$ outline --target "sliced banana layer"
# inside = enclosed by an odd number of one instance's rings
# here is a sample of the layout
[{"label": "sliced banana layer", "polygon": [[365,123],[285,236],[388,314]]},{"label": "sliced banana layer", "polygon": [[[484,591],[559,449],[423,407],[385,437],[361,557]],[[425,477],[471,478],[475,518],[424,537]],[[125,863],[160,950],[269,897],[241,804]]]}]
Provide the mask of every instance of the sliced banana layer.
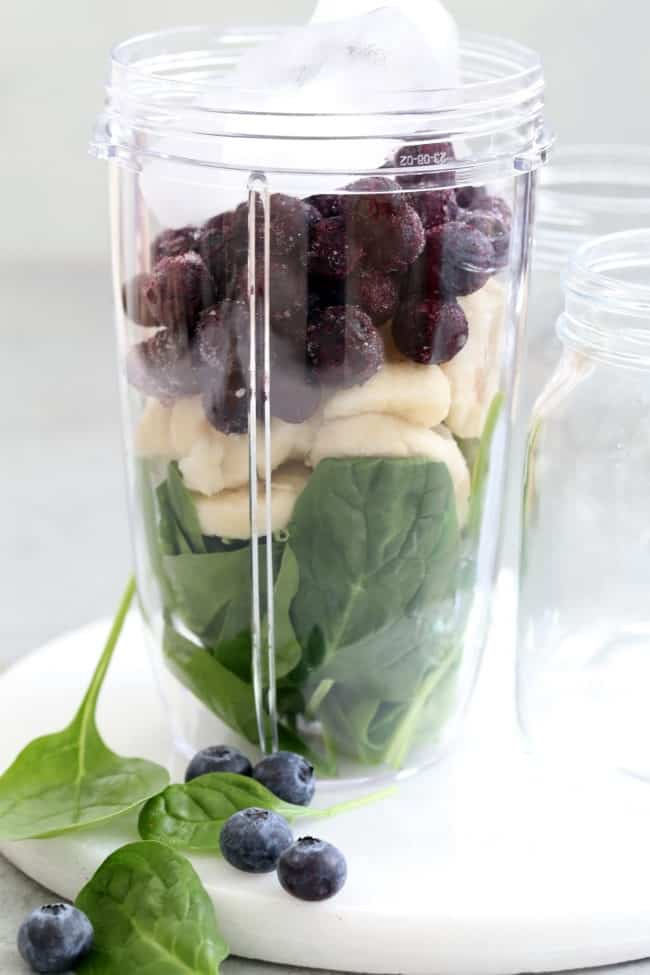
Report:
[{"label": "sliced banana layer", "polygon": [[[247,485],[233,490],[224,490],[210,498],[198,493],[193,494],[201,528],[203,534],[235,539],[247,539],[251,537],[251,529],[249,511],[249,495]],[[302,464],[289,463],[277,469],[272,480],[271,505],[271,530],[275,532],[286,528],[291,518],[296,501],[306,484],[310,473]],[[259,531],[264,532],[266,528],[265,495],[263,483],[257,482],[257,514]]]},{"label": "sliced banana layer", "polygon": [[441,423],[449,413],[451,396],[449,381],[441,369],[435,365],[421,365],[406,361],[399,363],[386,362],[381,369],[365,384],[338,391],[325,405],[323,414],[326,421],[338,418],[370,413],[385,414],[401,418],[413,424],[425,427],[434,427]]},{"label": "sliced banana layer", "polygon": [[148,399],[136,428],[134,436],[134,442],[136,453],[142,457],[173,457],[173,451],[171,437],[171,425],[172,409],[164,406],[156,399]]},{"label": "sliced banana layer", "polygon": [[[210,496],[224,490],[230,490],[249,485],[249,444],[247,435],[225,435],[208,426],[206,431],[195,440],[186,456],[182,457],[179,466],[186,484],[192,490]],[[290,424],[274,417],[271,422],[271,471],[275,470],[289,460],[304,460],[310,450],[315,432],[315,425],[310,421],[303,424]],[[263,427],[259,425],[257,433],[257,471],[260,478],[264,478],[265,466],[265,448]]]},{"label": "sliced banana layer", "polygon": [[206,418],[200,396],[178,398],[173,407],[170,428],[172,446],[175,456],[180,458],[189,454],[193,446],[201,437],[214,431]]},{"label": "sliced banana layer", "polygon": [[498,389],[502,350],[505,307],[505,294],[502,284],[491,278],[482,289],[466,297],[458,299],[468,320],[469,334],[467,344],[451,361],[440,366],[451,384],[451,406],[445,422],[455,435],[464,438],[477,438],[481,435],[492,400]]},{"label": "sliced banana layer", "polygon": [[463,524],[467,516],[470,488],[470,477],[466,462],[454,439],[446,432],[444,436],[435,431],[411,424],[400,418],[379,414],[367,414],[359,416],[346,417],[326,422],[318,432],[307,462],[314,468],[321,460],[332,457],[360,457],[365,456],[388,457],[426,457],[446,464],[450,472],[455,492],[459,523]]}]

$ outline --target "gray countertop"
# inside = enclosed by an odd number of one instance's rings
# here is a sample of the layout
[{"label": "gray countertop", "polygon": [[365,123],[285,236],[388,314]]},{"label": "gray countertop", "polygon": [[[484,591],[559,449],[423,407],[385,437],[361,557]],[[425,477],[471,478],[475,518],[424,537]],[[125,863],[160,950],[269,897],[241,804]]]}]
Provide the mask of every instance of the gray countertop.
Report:
[{"label": "gray countertop", "polygon": [[[0,572],[4,600],[0,620],[0,668],[59,633],[112,612],[129,570],[130,558],[121,454],[118,400],[108,272],[105,267],[50,266],[4,267],[0,270],[0,291],[3,301],[3,366],[0,387],[0,422],[5,475],[0,480],[0,502],[5,517]],[[15,951],[15,937],[20,920],[30,909],[51,899],[49,894],[0,858],[0,974],[23,975],[26,971]],[[225,966],[226,975],[260,975],[275,970],[270,966],[232,959]],[[600,970],[615,975],[650,975],[650,961]]]}]

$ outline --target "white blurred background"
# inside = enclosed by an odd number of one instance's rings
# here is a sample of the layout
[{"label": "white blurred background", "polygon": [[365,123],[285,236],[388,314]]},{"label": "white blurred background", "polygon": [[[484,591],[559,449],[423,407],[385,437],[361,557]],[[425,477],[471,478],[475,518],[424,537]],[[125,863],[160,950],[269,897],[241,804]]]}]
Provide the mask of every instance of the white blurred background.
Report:
[{"label": "white blurred background", "polygon": [[[0,212],[0,288],[3,348],[0,397],[3,455],[0,502],[4,516],[0,560],[2,611],[0,618],[0,665],[57,632],[110,611],[129,568],[130,558],[123,489],[110,301],[105,166],[87,156],[88,135],[101,107],[111,45],[133,34],[185,23],[299,22],[309,18],[315,0],[183,0],[111,0],[110,4],[91,0],[23,0],[4,4],[0,37],[0,146],[2,201]],[[650,87],[650,60],[647,56],[650,10],[647,0],[447,0],[461,28],[507,34],[541,50],[548,75],[548,118],[564,142],[650,142],[650,116],[644,102]]]}]

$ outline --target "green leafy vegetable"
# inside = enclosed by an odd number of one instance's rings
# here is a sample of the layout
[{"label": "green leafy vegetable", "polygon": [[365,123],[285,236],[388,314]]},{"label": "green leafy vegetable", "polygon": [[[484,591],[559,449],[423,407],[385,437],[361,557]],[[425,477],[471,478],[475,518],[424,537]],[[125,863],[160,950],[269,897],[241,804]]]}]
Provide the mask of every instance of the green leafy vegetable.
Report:
[{"label": "green leafy vegetable", "polygon": [[162,767],[141,759],[120,757],[107,748],[98,732],[95,716],[97,700],[135,590],[135,584],[132,580],[127,587],[98,665],[79,710],[70,725],[61,732],[38,738],[27,745],[0,779],[0,840],[14,840],[47,837],[104,821],[135,807],[160,791],[168,781],[168,774]]},{"label": "green leafy vegetable", "polygon": [[494,397],[490,405],[474,461],[471,470],[471,498],[467,529],[468,536],[473,537],[478,536],[481,526],[488,477],[490,465],[492,442],[497,424],[501,414],[504,402],[504,393],[498,393]]},{"label": "green leafy vegetable", "polygon": [[142,838],[157,840],[177,848],[218,852],[220,832],[225,821],[236,812],[253,806],[275,811],[291,822],[306,818],[314,819],[327,818],[359,808],[390,794],[395,790],[388,790],[358,799],[338,804],[325,809],[319,809],[286,803],[252,778],[229,773],[212,773],[200,777],[185,784],[168,786],[162,793],[148,801],[140,813],[139,828]]},{"label": "green leafy vegetable", "polygon": [[221,963],[230,952],[219,931],[213,905],[196,872],[186,859],[165,845],[152,842],[139,842],[121,848],[108,857],[78,896],[75,904],[92,920],[95,936],[94,947],[90,954],[77,968],[78,975],[127,975],[138,972],[154,975],[217,975]]}]

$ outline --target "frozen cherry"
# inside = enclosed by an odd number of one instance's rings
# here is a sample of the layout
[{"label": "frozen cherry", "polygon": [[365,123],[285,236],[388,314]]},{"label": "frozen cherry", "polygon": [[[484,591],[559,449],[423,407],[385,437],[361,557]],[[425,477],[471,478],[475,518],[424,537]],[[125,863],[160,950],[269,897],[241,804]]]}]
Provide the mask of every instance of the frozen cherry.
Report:
[{"label": "frozen cherry", "polygon": [[154,239],[151,249],[151,255],[152,263],[155,264],[164,257],[174,257],[197,249],[198,228],[191,226],[186,226],[181,228],[175,228],[164,230]]},{"label": "frozen cherry", "polygon": [[402,354],[416,363],[425,364],[434,364],[450,361],[466,344],[468,336],[468,323],[463,310],[457,302],[434,299],[423,301],[412,299],[403,303],[393,321],[392,332],[395,344]]},{"label": "frozen cherry", "polygon": [[456,221],[433,228],[427,235],[426,251],[423,258],[425,279],[426,296],[439,295],[452,296],[467,295],[480,289],[487,281],[495,269],[495,255],[492,243],[485,234],[460,221]]},{"label": "frozen cherry", "polygon": [[145,292],[147,301],[155,319],[175,333],[191,332],[201,311],[214,302],[214,289],[211,277],[202,259],[197,253],[188,252],[174,257],[164,257],[156,265],[151,275]]},{"label": "frozen cherry", "polygon": [[456,188],[456,199],[459,207],[466,209],[473,209],[477,207],[481,199],[487,197],[487,190],[482,186],[474,186],[468,185]]},{"label": "frozen cherry", "polygon": [[403,271],[415,262],[425,248],[425,233],[420,217],[410,205],[404,205],[403,209],[391,217],[376,220],[373,231],[370,224],[364,224],[361,229],[355,225],[355,234],[360,234],[360,240],[365,250],[368,264],[385,272],[398,272]]},{"label": "frozen cherry", "polygon": [[199,320],[197,328],[196,345],[199,363],[199,378],[204,410],[208,421],[218,430],[225,433],[245,433],[248,426],[248,413],[249,315],[247,306],[244,302],[224,301],[222,303],[204,311]]},{"label": "frozen cherry", "polygon": [[384,353],[382,340],[368,315],[356,306],[328,307],[307,325],[306,356],[322,383],[329,385],[349,386],[364,383],[379,370],[383,362]]},{"label": "frozen cherry", "polygon": [[155,327],[160,324],[156,319],[146,298],[146,293],[150,280],[150,275],[146,273],[140,273],[122,285],[122,302],[125,313],[131,320],[144,327]]},{"label": "frozen cherry", "polygon": [[357,265],[362,255],[362,249],[348,231],[345,219],[341,217],[321,218],[312,229],[309,256],[309,273],[331,278],[345,278]]},{"label": "frozen cherry", "polygon": [[128,381],[143,393],[165,401],[170,401],[180,397],[196,394],[199,389],[199,378],[188,346],[180,347],[177,336],[173,334],[167,329],[161,329],[150,338],[131,347],[127,356],[126,367]]},{"label": "frozen cherry", "polygon": [[377,327],[390,319],[396,310],[399,298],[398,286],[395,277],[372,268],[363,268],[349,280],[347,299],[349,303],[358,305],[372,320]]},{"label": "frozen cherry", "polygon": [[508,254],[510,241],[510,235],[508,227],[497,213],[490,210],[480,210],[473,210],[461,211],[460,219],[469,226],[483,233],[492,243],[497,263],[501,264]]}]

